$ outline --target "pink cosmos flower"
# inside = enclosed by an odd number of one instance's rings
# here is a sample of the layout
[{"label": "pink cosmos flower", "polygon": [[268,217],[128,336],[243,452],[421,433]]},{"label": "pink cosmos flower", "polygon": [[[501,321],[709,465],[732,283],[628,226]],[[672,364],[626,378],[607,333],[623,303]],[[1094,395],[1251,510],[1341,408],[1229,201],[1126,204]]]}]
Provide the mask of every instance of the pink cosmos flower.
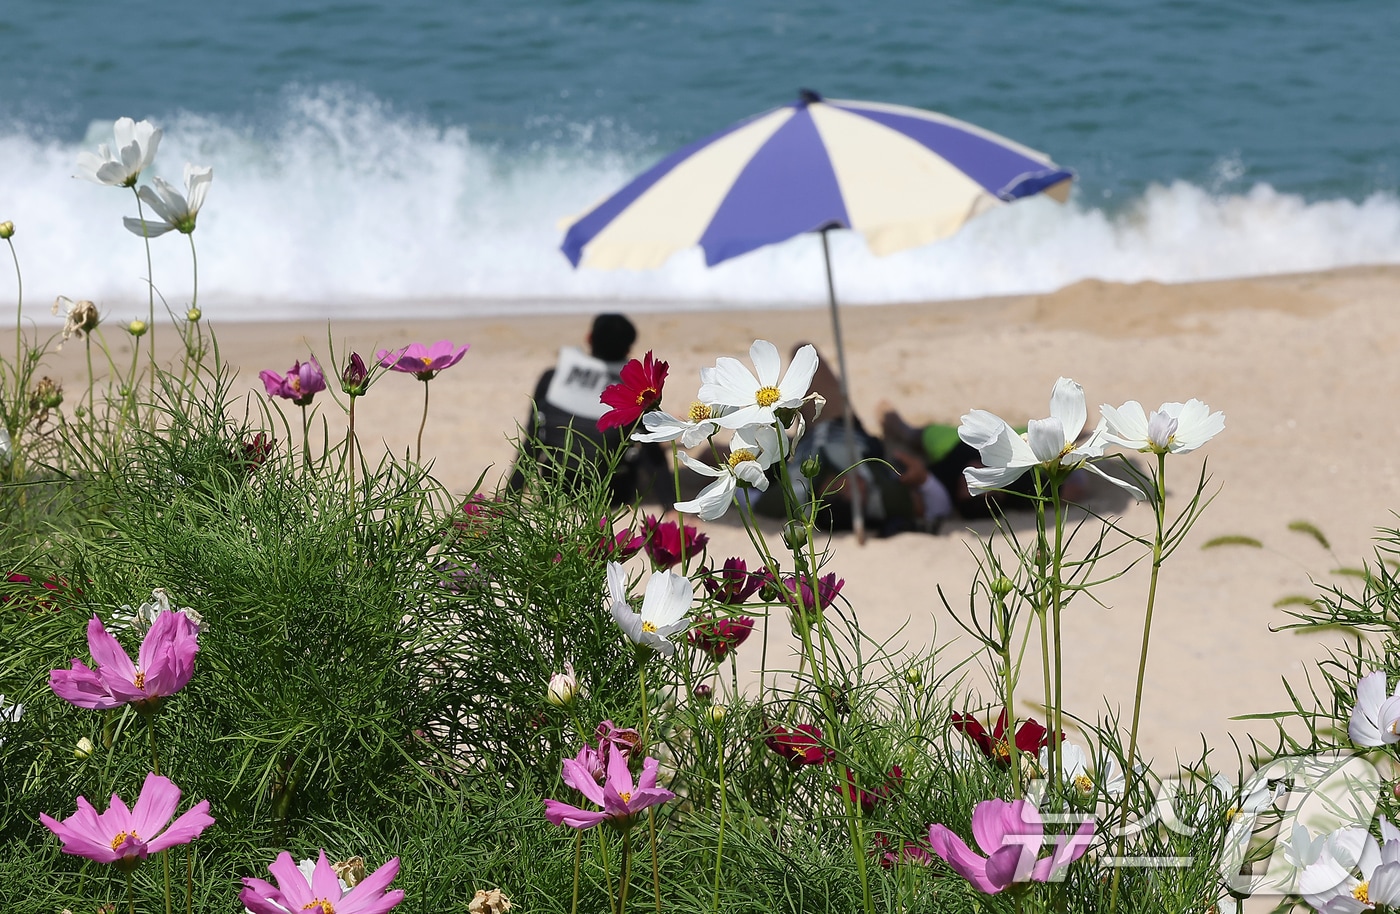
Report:
[{"label": "pink cosmos flower", "polygon": [[380,350],[375,354],[382,366],[391,370],[413,374],[420,380],[429,381],[439,372],[454,365],[461,360],[471,346],[463,345],[459,350],[449,340],[442,340],[429,345],[413,343],[399,350]]},{"label": "pink cosmos flower", "polygon": [[50,687],[61,698],[78,707],[99,710],[108,710],[130,704],[142,713],[154,712],[165,698],[178,692],[188,683],[192,675],[194,658],[199,648],[194,624],[185,613],[169,610],[160,613],[142,641],[135,665],[116,639],[108,633],[100,619],[95,616],[89,622],[87,636],[91,655],[97,666],[96,672],[74,658],[70,670],[56,669],[50,673]]},{"label": "pink cosmos flower", "polygon": [[976,853],[957,835],[941,824],[930,825],[929,842],[934,852],[979,890],[987,894],[996,894],[1014,884],[1031,881],[1046,882],[1058,870],[1081,857],[1088,848],[1095,830],[1093,818],[1088,819],[1073,834],[1052,836],[1054,850],[1051,856],[1037,858],[1046,840],[1039,811],[1025,800],[1008,801],[993,799],[978,803],[972,818],[972,832],[985,857]]},{"label": "pink cosmos flower", "polygon": [[611,531],[611,520],[605,516],[599,522],[601,537],[592,555],[615,562],[625,562],[640,551],[646,545],[646,537],[640,533],[635,534],[628,528],[614,534]]},{"label": "pink cosmos flower", "polygon": [[245,877],[239,900],[252,914],[302,914],[307,911],[316,914],[383,914],[403,901],[405,894],[402,890],[385,891],[387,886],[397,874],[400,864],[399,857],[391,859],[346,892],[322,849],[309,880],[299,869],[289,853],[282,852],[268,868],[278,883],[277,887],[261,879]]},{"label": "pink cosmos flower", "polygon": [[607,387],[600,396],[600,402],[612,408],[597,421],[597,429],[602,432],[615,427],[632,425],[648,410],[659,403],[669,367],[667,362],[654,359],[652,351],[647,351],[644,360],[631,359],[620,371],[620,382]]},{"label": "pink cosmos flower", "polygon": [[[654,570],[660,571],[670,569],[681,561],[682,548],[681,541],[681,525],[675,522],[663,522],[657,517],[648,515],[643,518],[642,526],[646,539],[645,549],[653,565]],[[697,556],[708,543],[708,535],[699,532],[695,527],[685,525],[684,530],[684,555],[688,558]]]},{"label": "pink cosmos flower", "polygon": [[834,756],[833,750],[822,745],[822,731],[813,725],[807,724],[797,724],[791,731],[780,725],[773,726],[765,740],[766,746],[786,759],[791,767],[795,769],[805,766],[823,764]]},{"label": "pink cosmos flower", "polygon": [[208,813],[208,800],[201,801],[166,827],[179,803],[181,792],[167,777],[149,773],[134,807],[129,810],[117,794],[113,794],[108,810],[100,815],[84,797],[77,798],[77,812],[61,822],[41,813],[40,821],[64,842],[61,851],[102,863],[115,864],[124,869],[129,869],[148,856],[172,846],[189,843],[215,821]]},{"label": "pink cosmos flower", "polygon": [[314,357],[305,362],[296,361],[285,377],[269,370],[262,370],[259,375],[263,382],[268,396],[290,399],[298,406],[310,405],[316,393],[326,389],[326,383],[323,371]]},{"label": "pink cosmos flower", "polygon": [[602,808],[598,811],[585,810],[553,799],[545,799],[546,817],[551,823],[583,830],[605,823],[623,831],[631,827],[641,810],[670,801],[675,795],[670,791],[656,786],[659,762],[649,757],[644,759],[640,776],[634,784],[624,753],[610,752],[606,762],[606,780],[600,785],[586,766],[577,759],[565,759],[562,765],[562,777],[565,783],[577,790],[594,804]]},{"label": "pink cosmos flower", "polygon": [[742,644],[752,632],[756,621],[752,617],[738,616],[726,618],[716,618],[712,616],[704,616],[697,619],[688,636],[690,643],[703,652],[713,661],[717,663]]},{"label": "pink cosmos flower", "polygon": [[731,557],[725,561],[722,569],[714,571],[700,571],[700,578],[712,600],[731,606],[742,605],[770,579],[765,569],[755,572],[749,572],[745,561],[738,557]]}]

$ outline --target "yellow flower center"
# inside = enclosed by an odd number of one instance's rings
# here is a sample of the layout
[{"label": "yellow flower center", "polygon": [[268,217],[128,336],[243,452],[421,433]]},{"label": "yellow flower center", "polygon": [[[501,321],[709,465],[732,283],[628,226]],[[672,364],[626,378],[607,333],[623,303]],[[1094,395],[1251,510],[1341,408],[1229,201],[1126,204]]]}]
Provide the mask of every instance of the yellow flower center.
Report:
[{"label": "yellow flower center", "polygon": [[646,404],[655,400],[659,393],[657,389],[653,387],[647,387],[638,393],[636,400],[636,405],[640,406]]},{"label": "yellow flower center", "polygon": [[289,385],[293,391],[300,393],[302,389],[299,376],[293,376],[288,378]]},{"label": "yellow flower center", "polygon": [[118,833],[112,840],[110,846],[115,852],[128,838],[140,841],[139,836],[134,831],[130,832],[123,831]]},{"label": "yellow flower center", "polygon": [[776,387],[768,386],[759,389],[755,394],[755,398],[758,405],[762,407],[767,407],[771,406],[781,398],[781,393]]},{"label": "yellow flower center", "polygon": [[423,365],[425,369],[432,365],[433,359],[429,357],[420,357],[419,359]]},{"label": "yellow flower center", "polygon": [[1008,741],[1002,740],[994,744],[992,748],[993,755],[998,759],[1009,760],[1010,756],[1010,747]]},{"label": "yellow flower center", "polygon": [[1238,807],[1232,807],[1226,812],[1225,817],[1226,821],[1229,822],[1233,820],[1242,810]]},{"label": "yellow flower center", "polygon": [[733,469],[743,462],[757,460],[757,456],[750,450],[741,448],[732,452],[729,456],[727,461],[730,468]]},{"label": "yellow flower center", "polygon": [[137,689],[145,689],[145,683],[146,675],[143,671],[137,670],[134,679],[134,684]]},{"label": "yellow flower center", "polygon": [[646,633],[653,633],[657,632],[657,628],[654,623],[645,620],[642,624],[642,631]]},{"label": "yellow flower center", "polygon": [[1362,903],[1369,904],[1369,882],[1365,881],[1358,884],[1352,891],[1353,898]]},{"label": "yellow flower center", "polygon": [[303,906],[301,910],[306,911],[315,911],[319,914],[335,914],[335,910],[330,901],[323,899],[317,899]]},{"label": "yellow flower center", "polygon": [[625,804],[629,803],[631,798],[631,792],[619,792],[619,796],[622,802]]},{"label": "yellow flower center", "polygon": [[708,420],[712,417],[712,412],[709,406],[703,403],[697,401],[692,403],[689,409],[688,417],[691,422],[696,423]]},{"label": "yellow flower center", "polygon": [[1093,780],[1087,775],[1082,773],[1073,778],[1073,786],[1082,794],[1088,795],[1093,792],[1094,787]]}]

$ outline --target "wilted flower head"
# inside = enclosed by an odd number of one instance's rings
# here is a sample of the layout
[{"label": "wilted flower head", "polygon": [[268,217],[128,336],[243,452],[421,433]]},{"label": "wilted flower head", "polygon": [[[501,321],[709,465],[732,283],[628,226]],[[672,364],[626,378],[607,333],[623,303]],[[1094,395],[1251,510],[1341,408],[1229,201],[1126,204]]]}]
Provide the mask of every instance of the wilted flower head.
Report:
[{"label": "wilted flower head", "polygon": [[55,669],[50,674],[50,687],[61,698],[78,707],[105,711],[129,704],[145,714],[157,710],[165,698],[179,692],[190,680],[198,647],[195,625],[183,612],[161,612],[143,639],[135,665],[116,639],[109,634],[96,615],[89,622],[87,635],[91,655],[98,668],[94,671],[75,658],[70,669]]},{"label": "wilted flower head", "polygon": [[397,350],[380,349],[375,355],[382,366],[390,370],[414,374],[420,380],[429,381],[439,372],[458,363],[469,349],[469,343],[458,348],[450,341],[442,340],[429,345],[414,343]]},{"label": "wilted flower head", "polygon": [[810,576],[803,576],[801,580],[795,576],[788,576],[783,579],[780,599],[790,607],[794,625],[799,615],[805,615],[809,624],[813,623],[818,615],[824,612],[841,592],[846,581],[832,572],[818,578],[815,592],[810,585]]},{"label": "wilted flower head", "polygon": [[162,134],[161,130],[144,120],[137,122],[123,116],[114,123],[115,155],[107,144],[100,144],[96,154],[85,151],[79,153],[77,164],[79,177],[107,186],[134,187],[142,171],[150,165],[156,154]]},{"label": "wilted flower head", "polygon": [[193,609],[173,607],[168,592],[163,588],[153,588],[151,601],[142,604],[133,610],[131,606],[123,604],[118,612],[114,614],[114,622],[121,622],[137,634],[145,635],[162,612],[182,612],[192,624],[196,636],[203,630],[203,616]]},{"label": "wilted flower head", "polygon": [[65,309],[65,321],[62,333],[62,339],[57,348],[61,350],[63,343],[73,336],[80,338],[96,329],[100,321],[100,315],[96,306],[92,301],[86,300],[75,301],[64,296],[57,296],[51,311],[57,315],[61,306]]},{"label": "wilted flower head", "polygon": [[632,359],[624,365],[620,372],[620,382],[606,387],[600,397],[601,403],[612,408],[597,421],[598,431],[604,431],[616,427],[632,425],[644,413],[660,402],[668,368],[668,362],[654,360],[652,351],[648,351],[643,360]]},{"label": "wilted flower head", "polygon": [[300,914],[313,910],[318,914],[383,914],[399,904],[405,898],[402,890],[385,891],[399,870],[399,858],[393,858],[346,891],[322,849],[309,878],[294,863],[289,853],[282,852],[268,868],[277,881],[277,887],[261,879],[245,877],[239,900],[253,914]]},{"label": "wilted flower head", "polygon": [[512,910],[513,906],[510,900],[497,887],[489,890],[477,890],[468,907],[469,914],[504,914]]},{"label": "wilted flower head", "polygon": [[823,764],[834,756],[834,751],[821,743],[823,732],[812,724],[798,724],[790,730],[780,725],[773,726],[768,732],[764,742],[770,749],[784,758],[792,768]]},{"label": "wilted flower head", "polygon": [[156,237],[173,230],[189,235],[195,230],[197,217],[212,180],[212,168],[196,166],[188,163],[184,167],[185,195],[159,177],[153,178],[154,187],[142,186],[138,196],[159,216],[159,221],[124,216],[123,224],[131,232],[142,237]]},{"label": "wilted flower head", "polygon": [[640,732],[634,728],[618,728],[610,718],[599,723],[595,730],[594,737],[598,745],[597,755],[604,761],[613,752],[618,752],[629,759],[640,744]]},{"label": "wilted flower head", "polygon": [[83,797],[77,798],[77,812],[61,822],[41,813],[40,821],[63,841],[62,851],[101,863],[115,864],[124,869],[130,869],[149,855],[173,846],[189,843],[215,821],[208,814],[208,800],[201,801],[167,826],[179,803],[181,791],[167,778],[152,773],[147,776],[135,806],[129,809],[115,792],[108,810],[101,814]]},{"label": "wilted flower head", "polygon": [[34,413],[41,413],[57,408],[63,402],[63,394],[61,382],[56,382],[48,376],[43,376],[31,390],[29,401],[30,410]]},{"label": "wilted flower head", "polygon": [[259,375],[263,382],[268,396],[290,399],[298,406],[305,406],[310,404],[316,393],[326,389],[326,384],[323,372],[316,359],[312,357],[306,362],[296,361],[285,377],[270,370],[262,370]]}]

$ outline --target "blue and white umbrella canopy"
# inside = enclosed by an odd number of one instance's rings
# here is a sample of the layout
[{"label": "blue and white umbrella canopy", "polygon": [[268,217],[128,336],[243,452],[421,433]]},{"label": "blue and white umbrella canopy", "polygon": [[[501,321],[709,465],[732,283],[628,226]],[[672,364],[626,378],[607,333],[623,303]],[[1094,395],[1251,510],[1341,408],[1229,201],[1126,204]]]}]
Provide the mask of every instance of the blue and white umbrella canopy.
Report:
[{"label": "blue and white umbrella canopy", "polygon": [[860,232],[873,254],[884,255],[948,237],[972,217],[1007,202],[1042,192],[1063,201],[1074,176],[1043,154],[976,126],[926,110],[871,102],[827,100],[805,89],[797,102],[751,118],[675,152],[569,225],[561,250],[576,267],[654,269],[679,250],[700,244],[708,266],[803,233],[840,227]]}]

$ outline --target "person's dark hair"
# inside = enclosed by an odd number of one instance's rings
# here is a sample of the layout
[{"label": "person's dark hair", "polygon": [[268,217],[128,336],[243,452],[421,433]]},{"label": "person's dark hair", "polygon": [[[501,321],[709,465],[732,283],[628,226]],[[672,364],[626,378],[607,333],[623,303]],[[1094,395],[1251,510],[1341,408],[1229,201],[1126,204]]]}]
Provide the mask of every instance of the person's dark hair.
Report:
[{"label": "person's dark hair", "polygon": [[606,313],[595,316],[590,335],[590,346],[593,357],[609,362],[617,362],[626,359],[637,336],[636,328],[628,318],[620,314]]}]

